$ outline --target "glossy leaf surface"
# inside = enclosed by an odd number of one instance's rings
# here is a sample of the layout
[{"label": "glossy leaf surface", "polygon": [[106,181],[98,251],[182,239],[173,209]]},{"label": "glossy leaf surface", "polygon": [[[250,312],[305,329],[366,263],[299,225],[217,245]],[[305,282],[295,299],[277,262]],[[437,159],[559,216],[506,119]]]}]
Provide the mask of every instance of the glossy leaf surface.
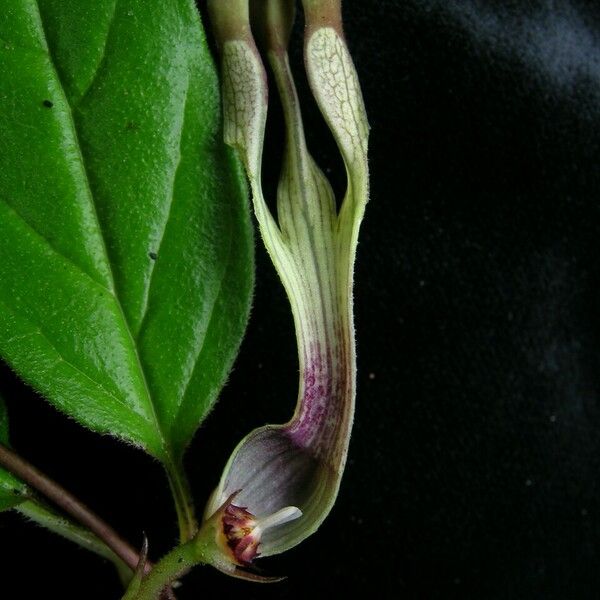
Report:
[{"label": "glossy leaf surface", "polygon": [[144,0],[38,0],[10,1],[0,21],[0,336],[0,353],[19,375],[60,409],[94,430],[123,438],[164,461],[181,453],[214,402],[232,364],[247,321],[253,277],[252,240],[244,182],[236,161],[221,142],[217,79],[196,8],[191,0],[148,3]]},{"label": "glossy leaf surface", "polygon": [[[5,470],[0,467],[0,511],[4,511],[17,505],[28,498],[25,497],[26,491],[26,486],[21,482]],[[7,445],[9,441],[8,422],[8,417],[4,401],[0,396],[0,443]]]}]

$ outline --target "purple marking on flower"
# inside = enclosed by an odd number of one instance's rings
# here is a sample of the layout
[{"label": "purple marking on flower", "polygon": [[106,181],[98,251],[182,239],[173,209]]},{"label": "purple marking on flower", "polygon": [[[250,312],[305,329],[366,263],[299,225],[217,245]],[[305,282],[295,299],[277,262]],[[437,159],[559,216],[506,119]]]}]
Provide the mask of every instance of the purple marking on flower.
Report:
[{"label": "purple marking on flower", "polygon": [[[353,384],[351,371],[345,363],[346,350],[343,343],[338,342],[332,352],[312,354],[306,365],[302,378],[303,387],[300,391],[300,402],[292,421],[285,426],[285,431],[294,443],[308,450],[316,456],[331,460],[340,450],[332,440],[339,438],[340,429],[348,425],[348,395],[352,393]],[[321,350],[316,344],[311,348]]]}]

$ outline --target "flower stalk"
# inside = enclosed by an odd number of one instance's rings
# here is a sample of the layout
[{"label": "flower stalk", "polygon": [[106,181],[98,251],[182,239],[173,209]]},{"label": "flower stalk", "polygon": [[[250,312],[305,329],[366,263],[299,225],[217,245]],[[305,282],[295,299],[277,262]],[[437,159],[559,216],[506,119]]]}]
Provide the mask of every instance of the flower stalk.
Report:
[{"label": "flower stalk", "polygon": [[193,538],[198,529],[198,525],[196,519],[193,499],[189,484],[184,470],[182,460],[177,461],[172,461],[165,464],[165,469],[176,511],[179,530],[180,542],[183,543]]}]

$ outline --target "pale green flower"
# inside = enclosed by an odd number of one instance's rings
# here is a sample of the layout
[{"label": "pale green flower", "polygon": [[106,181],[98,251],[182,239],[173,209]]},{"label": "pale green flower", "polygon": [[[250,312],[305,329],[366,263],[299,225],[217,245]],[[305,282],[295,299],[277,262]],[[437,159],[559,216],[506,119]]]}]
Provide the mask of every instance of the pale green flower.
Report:
[{"label": "pale green flower", "polygon": [[[307,150],[299,104],[286,52],[295,4],[287,0],[261,0],[253,5],[253,14],[267,44],[266,52],[284,108],[287,137],[277,199],[277,219],[271,214],[264,199],[261,182],[261,168],[267,105],[267,77],[249,25],[248,0],[211,0],[209,6],[221,53],[225,141],[237,150],[247,172],[261,235],[288,295],[293,314],[298,345],[300,376],[298,401],[292,420],[282,425],[268,425],[253,431],[238,444],[225,468],[219,484],[206,507],[205,518],[213,521],[218,513],[220,520],[215,535],[225,534],[232,567],[218,565],[225,571],[249,564],[254,556],[269,556],[292,548],[319,528],[335,502],[345,464],[353,419],[356,378],[352,296],[353,270],[359,228],[368,196],[367,140],[368,126],[358,79],[341,28],[340,0],[305,0],[305,64],[312,92],[341,152],[347,171],[347,190],[338,213],[330,184]],[[233,521],[237,529],[231,538]]]}]

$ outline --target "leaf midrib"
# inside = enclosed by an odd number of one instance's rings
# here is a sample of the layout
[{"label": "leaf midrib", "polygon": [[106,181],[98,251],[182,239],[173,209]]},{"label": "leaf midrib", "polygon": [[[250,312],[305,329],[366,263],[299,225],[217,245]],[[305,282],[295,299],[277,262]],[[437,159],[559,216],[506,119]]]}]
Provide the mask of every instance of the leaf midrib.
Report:
[{"label": "leaf midrib", "polygon": [[164,456],[156,456],[166,464],[173,462],[172,452],[159,420],[149,387],[147,377],[141,361],[135,340],[116,289],[112,263],[109,258],[104,232],[100,222],[94,197],[89,180],[86,161],[80,145],[79,138],[71,106],[66,95],[65,88],[51,53],[45,28],[40,9],[38,0],[34,0],[40,31],[46,50],[48,62],[63,95],[76,148],[80,160],[84,184],[90,200],[91,208],[100,238],[104,257],[105,258],[111,285],[110,293],[114,300],[123,324],[141,381],[145,392],[146,398]]}]

